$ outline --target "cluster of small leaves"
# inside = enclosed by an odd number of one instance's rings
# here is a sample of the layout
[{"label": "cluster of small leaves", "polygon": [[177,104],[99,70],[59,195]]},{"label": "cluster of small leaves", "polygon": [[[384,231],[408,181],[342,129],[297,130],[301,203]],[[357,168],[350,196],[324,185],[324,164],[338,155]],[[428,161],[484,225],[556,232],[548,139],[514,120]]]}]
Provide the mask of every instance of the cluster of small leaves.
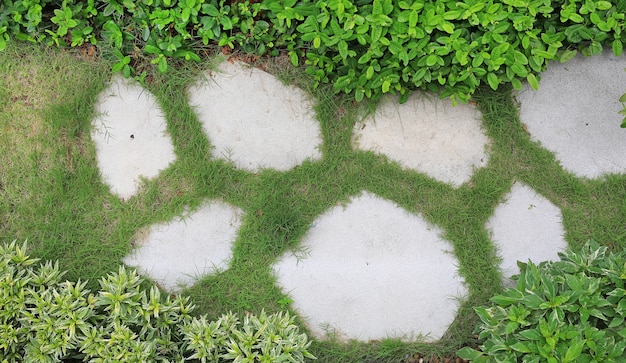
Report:
[{"label": "cluster of small leaves", "polygon": [[86,282],[62,281],[58,264],[47,263],[35,266],[37,260],[26,255],[26,244],[20,247],[15,242],[0,247],[0,356],[3,362],[51,362],[74,361],[107,362],[302,362],[307,358],[316,359],[306,350],[310,344],[306,335],[299,332],[293,317],[282,313],[267,316],[263,311],[259,317],[246,316],[242,322],[231,312],[210,323],[204,316],[197,318],[190,315],[194,307],[187,298],[164,296],[154,286],[147,292],[140,287],[144,280],[134,271],[120,267],[119,272],[107,276],[100,281],[101,290],[94,294],[85,288]]},{"label": "cluster of small leaves", "polygon": [[482,321],[478,329],[480,339],[484,341],[479,350],[464,348],[457,353],[461,357],[476,362],[546,362],[551,363],[564,362],[596,363],[626,362],[626,285],[626,253],[613,254],[594,242],[588,242],[580,252],[569,251],[560,254],[561,260],[557,262],[548,262],[537,265],[520,263],[521,273],[517,278],[517,285],[492,299],[494,305],[490,307],[480,307],[475,309]]},{"label": "cluster of small leaves", "polygon": [[583,0],[554,1],[546,0],[469,0],[465,1],[445,0],[419,2],[382,0],[365,1],[337,0],[318,0],[319,14],[307,17],[297,28],[303,39],[312,42],[312,48],[307,53],[308,70],[319,81],[333,81],[336,91],[354,92],[356,99],[373,98],[388,92],[399,93],[404,100],[412,89],[424,88],[437,92],[443,87],[443,95],[467,100],[479,84],[487,84],[495,90],[501,84],[509,83],[518,89],[522,86],[521,80],[526,80],[534,88],[538,87],[537,75],[544,70],[550,60],[566,61],[575,55],[578,48],[587,54],[601,53],[603,44],[611,46],[616,55],[621,54],[623,46],[622,35],[626,5],[625,1]]},{"label": "cluster of small leaves", "polygon": [[110,48],[115,60],[113,70],[122,72],[126,77],[143,75],[141,64],[152,63],[162,72],[167,72],[169,58],[200,60],[199,51],[204,46],[239,47],[249,52],[274,55],[284,49],[295,66],[304,56],[308,72],[318,83],[332,83],[336,91],[354,94],[356,99],[377,98],[386,93],[398,93],[404,101],[413,89],[428,89],[465,102],[480,84],[487,84],[496,90],[500,84],[510,84],[519,89],[524,79],[535,89],[538,85],[537,77],[550,60],[567,61],[580,49],[586,54],[598,54],[604,45],[611,47],[617,56],[622,53],[626,0],[620,0],[452,0],[402,1],[384,0],[94,0],[6,0],[0,15],[0,51],[12,34],[18,39],[61,45],[79,46],[85,43],[98,43]]}]

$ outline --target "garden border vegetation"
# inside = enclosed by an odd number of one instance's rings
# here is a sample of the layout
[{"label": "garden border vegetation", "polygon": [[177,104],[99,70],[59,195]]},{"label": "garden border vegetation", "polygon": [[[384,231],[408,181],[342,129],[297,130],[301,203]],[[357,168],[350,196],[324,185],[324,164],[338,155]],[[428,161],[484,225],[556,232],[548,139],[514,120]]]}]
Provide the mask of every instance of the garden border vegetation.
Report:
[{"label": "garden border vegetation", "polygon": [[626,0],[470,0],[466,1],[446,0],[417,2],[384,0],[321,0],[309,1],[287,0],[143,0],[139,1],[65,0],[7,0],[0,16],[0,50],[11,38],[60,46],[96,45],[114,59],[113,71],[120,71],[127,77],[145,78],[147,65],[154,64],[160,72],[166,72],[171,59],[200,60],[203,48],[211,46],[235,48],[260,55],[286,53],[294,65],[305,63],[307,73],[313,76],[317,84],[332,83],[336,92],[351,93],[358,102],[364,98],[377,99],[385,93],[399,94],[402,103],[414,89],[428,89],[455,100],[467,101],[479,85],[487,84],[495,90],[502,84],[510,84],[518,90],[526,80],[536,90],[539,76],[550,60],[567,61],[580,51],[587,55],[600,53],[604,46],[611,47],[616,56],[622,53]]}]

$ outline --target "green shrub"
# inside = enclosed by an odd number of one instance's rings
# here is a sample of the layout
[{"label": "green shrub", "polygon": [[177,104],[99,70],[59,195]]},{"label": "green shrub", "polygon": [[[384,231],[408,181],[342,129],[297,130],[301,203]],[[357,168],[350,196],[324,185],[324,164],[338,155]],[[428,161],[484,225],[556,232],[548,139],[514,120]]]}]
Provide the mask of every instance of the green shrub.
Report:
[{"label": "green shrub", "polygon": [[551,60],[567,61],[580,49],[586,54],[598,54],[604,46],[611,47],[616,55],[622,54],[626,0],[450,0],[403,1],[383,0],[152,0],[87,0],[6,0],[0,15],[0,51],[12,35],[17,39],[60,45],[79,46],[87,42],[107,48],[114,61],[113,70],[122,72],[126,77],[145,75],[145,64],[154,64],[162,73],[167,71],[169,59],[199,60],[199,51],[203,46],[237,47],[259,54],[278,55],[282,49],[296,66],[304,58],[308,72],[318,84],[332,83],[336,92],[350,93],[359,101],[366,97],[375,99],[386,93],[401,94],[401,102],[415,89],[428,89],[465,102],[480,84],[488,84],[493,90],[506,83],[520,89],[523,79],[536,89],[539,75]]},{"label": "green shrub", "polygon": [[119,271],[100,280],[101,291],[93,293],[84,288],[85,282],[62,281],[58,265],[50,262],[35,267],[36,260],[26,255],[26,243],[21,247],[14,242],[0,247],[0,362],[45,362],[78,361],[103,362],[302,362],[307,358],[315,358],[306,350],[310,344],[306,335],[300,333],[292,317],[285,313],[268,315],[263,312],[257,317],[248,314],[242,321],[232,313],[225,314],[216,321],[208,322],[206,317],[194,318],[190,314],[194,307],[187,297],[163,297],[154,285],[148,292],[139,288],[143,281],[135,271],[120,267]]},{"label": "green shrub", "polygon": [[543,263],[538,266],[530,262],[526,264],[520,263],[521,271],[515,288],[508,289],[502,294],[492,298],[493,306],[474,308],[482,321],[479,327],[479,339],[483,341],[480,351],[465,347],[457,353],[460,357],[477,362],[547,362],[552,363],[565,362],[626,362],[626,325],[624,321],[626,316],[626,254],[622,252],[616,254],[608,253],[606,248],[592,242],[585,245],[581,252],[567,251],[561,255],[561,261]]}]

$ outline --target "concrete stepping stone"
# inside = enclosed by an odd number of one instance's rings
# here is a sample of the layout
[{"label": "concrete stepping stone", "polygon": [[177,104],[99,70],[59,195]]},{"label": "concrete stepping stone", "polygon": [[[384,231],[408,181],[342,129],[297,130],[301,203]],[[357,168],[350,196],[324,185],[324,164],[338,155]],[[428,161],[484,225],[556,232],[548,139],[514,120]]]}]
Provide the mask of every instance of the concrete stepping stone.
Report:
[{"label": "concrete stepping stone", "polygon": [[486,223],[486,227],[490,232],[502,259],[500,267],[504,277],[507,281],[503,281],[508,285],[512,284],[511,277],[519,272],[517,261],[526,262],[530,260],[536,264],[545,261],[559,261],[558,253],[566,249],[568,245],[564,238],[565,233],[562,223],[562,215],[560,209],[545,198],[537,193],[531,188],[516,181],[504,201],[496,207],[492,216]]},{"label": "concrete stepping stone", "polygon": [[153,279],[165,290],[173,292],[182,287],[190,286],[200,277],[228,269],[232,254],[232,245],[235,240],[240,226],[243,213],[241,209],[220,201],[212,201],[190,214],[167,223],[153,225],[138,235],[136,243],[139,247],[122,260],[126,265],[137,268],[140,273]]},{"label": "concrete stepping stone", "polygon": [[486,151],[488,139],[481,129],[481,113],[471,104],[460,104],[454,107],[450,100],[440,100],[436,96],[415,92],[405,104],[398,104],[396,99],[390,97],[384,100],[372,117],[368,117],[363,123],[356,123],[353,133],[353,143],[357,149],[381,153],[398,162],[403,166],[426,174],[431,177],[458,187],[470,179],[474,169],[487,165],[488,157]]},{"label": "concrete stepping stone", "polygon": [[552,62],[542,76],[537,92],[527,86],[516,95],[520,105],[520,118],[535,141],[539,141],[543,147],[555,153],[564,168],[580,177],[595,178],[608,173],[626,173],[626,129],[620,128],[622,116],[617,113],[623,108],[618,98],[626,92],[626,56],[615,57],[609,49],[602,54],[589,57],[577,56],[570,61],[563,64]]},{"label": "concrete stepping stone", "polygon": [[110,187],[111,191],[123,199],[128,199],[137,193],[141,182],[140,177],[149,179],[155,177],[176,158],[163,113],[154,96],[135,82],[117,75],[112,78],[110,86],[100,94],[96,106],[97,115],[92,122],[93,128],[91,134],[96,150],[97,163],[104,182]]},{"label": "concrete stepping stone", "polygon": [[437,340],[443,335],[455,318],[459,299],[467,295],[467,291],[457,269],[458,263],[452,251],[454,246],[440,237],[441,231],[417,215],[410,214],[395,204],[364,191],[360,196],[353,198],[346,207],[333,207],[315,220],[302,242],[301,253],[287,252],[272,267],[280,286],[293,300],[292,307],[300,313],[314,335],[323,339],[327,333],[337,334],[339,338],[365,341],[387,337],[414,338],[421,334],[428,340]]},{"label": "concrete stepping stone", "polygon": [[232,161],[236,167],[256,172],[263,168],[272,168],[283,172],[301,163],[306,159],[316,160],[322,158],[318,147],[322,141],[320,126],[313,111],[313,103],[303,91],[293,86],[286,86],[273,76],[256,68],[249,68],[243,62],[222,62],[218,72],[209,72],[205,78],[189,89],[189,102],[196,112],[203,126],[204,131],[214,147],[213,157]]}]

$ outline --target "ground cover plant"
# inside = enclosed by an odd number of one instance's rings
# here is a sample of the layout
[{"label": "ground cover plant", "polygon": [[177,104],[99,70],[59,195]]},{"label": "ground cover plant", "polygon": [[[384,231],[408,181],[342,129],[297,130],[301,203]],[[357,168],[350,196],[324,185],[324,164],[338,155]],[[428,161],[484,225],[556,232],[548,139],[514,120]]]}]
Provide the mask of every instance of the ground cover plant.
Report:
[{"label": "ground cover plant", "polygon": [[625,362],[626,326],[624,322],[626,314],[626,291],[623,284],[626,279],[626,257],[623,251],[609,254],[607,247],[601,247],[591,241],[579,251],[569,251],[560,254],[560,261],[543,263],[536,265],[530,261],[526,264],[521,263],[521,272],[517,279],[517,285],[492,298],[493,306],[475,308],[482,321],[479,327],[480,339],[484,341],[479,350],[464,347],[459,355],[477,362]]},{"label": "ground cover plant", "polygon": [[[349,342],[314,340],[308,350],[322,362],[399,362],[417,353],[426,356],[452,356],[462,345],[475,344],[474,327],[480,322],[472,307],[487,305],[492,296],[502,292],[496,252],[483,225],[516,179],[533,188],[562,210],[566,238],[574,249],[579,249],[589,238],[620,252],[626,241],[623,222],[626,218],[626,176],[613,174],[597,180],[580,179],[564,170],[552,154],[531,141],[518,117],[510,87],[499,86],[497,93],[487,86],[478,88],[472,99],[483,113],[483,126],[491,142],[489,165],[477,171],[469,182],[456,189],[371,153],[353,150],[351,143],[351,131],[366,109],[375,107],[374,103],[353,104],[351,96],[337,97],[332,87],[320,86],[301,68],[293,68],[286,56],[262,61],[265,69],[310,92],[317,102],[316,111],[323,132],[322,159],[284,172],[265,170],[257,174],[235,169],[228,161],[212,160],[209,141],[203,136],[200,123],[186,101],[184,89],[195,80],[200,71],[211,68],[215,62],[171,64],[167,73],[148,72],[143,85],[156,96],[163,108],[178,159],[156,179],[146,181],[138,195],[122,203],[101,181],[89,132],[96,99],[111,78],[111,67],[115,62],[89,53],[89,49],[61,50],[22,42],[8,44],[0,59],[0,243],[28,240],[28,254],[44,261],[59,261],[59,268],[67,272],[65,279],[88,281],[84,288],[97,292],[101,278],[119,271],[120,260],[131,251],[135,233],[144,227],[179,216],[187,208],[196,208],[207,199],[222,199],[247,211],[236,242],[231,268],[218,275],[207,277],[180,293],[198,307],[189,315],[215,320],[229,310],[242,317],[248,312],[258,316],[264,310],[268,315],[290,309],[288,297],[278,289],[269,267],[281,253],[296,246],[316,216],[365,189],[392,201],[413,213],[418,213],[444,230],[444,237],[454,244],[463,277],[468,282],[469,295],[460,307],[457,318],[443,338],[435,343],[406,342],[391,338],[376,342]],[[300,331],[306,331],[306,325],[296,317]]]},{"label": "ground cover plant", "polygon": [[350,93],[359,101],[365,97],[377,99],[386,92],[399,93],[403,102],[414,89],[427,89],[466,102],[480,84],[487,84],[495,90],[502,84],[511,84],[518,89],[525,80],[535,89],[538,84],[537,78],[549,60],[567,61],[579,50],[587,54],[598,54],[604,45],[612,48],[616,55],[621,55],[623,47],[623,31],[626,3],[622,0],[561,0],[451,1],[445,0],[418,2],[383,0],[324,0],[308,1],[286,0],[243,1],[211,0],[76,1],[66,0],[8,0],[0,13],[0,51],[12,38],[50,44],[75,46],[96,45],[115,61],[112,67],[126,76],[145,77],[146,64],[152,64],[165,73],[172,58],[199,61],[207,46],[237,48],[261,55],[286,53],[295,66],[303,60],[316,85],[332,83],[336,92]]},{"label": "ground cover plant", "polygon": [[187,297],[162,296],[160,291],[154,284],[149,291],[141,288],[143,280],[135,271],[120,267],[118,272],[110,274],[100,280],[100,291],[92,292],[85,288],[86,282],[62,280],[63,273],[57,263],[46,262],[37,266],[38,261],[26,255],[26,242],[20,247],[15,241],[0,247],[1,304],[0,353],[3,362],[59,362],[64,361],[117,362],[301,362],[306,358],[316,358],[306,351],[309,344],[306,334],[300,334],[291,317],[280,313],[269,316],[262,311],[259,317],[247,315],[242,320],[231,312],[214,321],[207,321],[206,317],[192,318],[189,314],[194,308]]}]

